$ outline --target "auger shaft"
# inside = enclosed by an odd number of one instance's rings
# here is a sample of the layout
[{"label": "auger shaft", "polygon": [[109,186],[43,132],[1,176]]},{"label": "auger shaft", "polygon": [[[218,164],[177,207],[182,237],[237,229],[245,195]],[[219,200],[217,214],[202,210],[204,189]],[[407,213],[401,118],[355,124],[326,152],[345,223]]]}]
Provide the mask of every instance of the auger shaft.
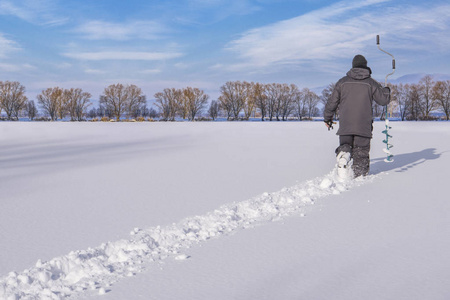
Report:
[{"label": "auger shaft", "polygon": [[[393,162],[393,155],[390,151],[390,149],[394,146],[391,144],[389,144],[389,138],[393,138],[392,137],[388,132],[392,127],[389,126],[388,113],[388,107],[386,104],[385,109],[385,129],[382,133],[386,134],[385,135],[385,140],[382,142],[386,144],[386,148],[383,148],[383,150],[387,155],[387,159],[386,157],[385,162]],[[391,56],[392,58],[392,72],[386,75],[385,80],[385,88],[387,85],[387,78],[395,72],[395,60],[394,56],[380,47],[380,38],[378,34],[376,38],[377,45],[379,50]]]}]

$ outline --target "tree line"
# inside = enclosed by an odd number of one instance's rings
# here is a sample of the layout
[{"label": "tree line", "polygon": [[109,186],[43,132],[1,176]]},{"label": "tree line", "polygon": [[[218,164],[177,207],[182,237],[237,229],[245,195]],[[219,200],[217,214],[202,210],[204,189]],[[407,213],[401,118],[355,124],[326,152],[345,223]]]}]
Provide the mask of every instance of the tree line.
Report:
[{"label": "tree line", "polygon": [[442,81],[434,81],[432,77],[427,75],[422,78],[417,84],[405,84],[389,85],[391,89],[391,95],[393,104],[392,108],[398,115],[401,120],[432,120],[437,118],[433,116],[432,112],[442,112],[445,116],[446,120],[449,120],[450,116],[450,80]]},{"label": "tree line", "polygon": [[[308,88],[299,89],[295,84],[275,83],[266,84],[242,81],[228,81],[220,87],[220,95],[217,100],[209,101],[209,96],[201,89],[192,87],[180,88],[168,88],[154,94],[154,102],[149,108],[146,97],[138,86],[131,84],[113,84],[106,87],[100,96],[98,107],[93,107],[92,95],[79,88],[64,89],[59,87],[48,88],[35,97],[40,109],[39,111],[34,100],[28,100],[25,94],[25,87],[18,82],[0,81],[0,114],[4,111],[8,120],[18,120],[20,116],[26,115],[30,120],[34,120],[40,111],[45,119],[54,120],[69,118],[73,121],[101,118],[106,120],[137,119],[158,119],[164,121],[173,121],[178,118],[192,121],[205,116],[212,120],[222,117],[228,120],[248,120],[252,118],[273,121],[283,121],[294,118],[299,120],[310,119],[321,114],[320,104],[324,105],[331,96],[335,83],[329,84],[322,92],[320,96]],[[450,116],[450,81],[434,81],[431,76],[425,76],[416,84],[390,84],[392,104],[389,106],[391,117],[398,117],[402,120],[431,120],[436,118],[435,112],[442,112],[448,121]],[[373,110],[374,117],[384,117],[384,108],[374,103]]]}]

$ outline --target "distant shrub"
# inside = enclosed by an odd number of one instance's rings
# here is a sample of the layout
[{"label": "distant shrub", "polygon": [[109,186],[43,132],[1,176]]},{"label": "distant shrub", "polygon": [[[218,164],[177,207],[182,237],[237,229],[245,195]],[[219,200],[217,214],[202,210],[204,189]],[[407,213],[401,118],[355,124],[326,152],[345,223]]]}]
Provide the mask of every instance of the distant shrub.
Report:
[{"label": "distant shrub", "polygon": [[418,120],[427,121],[434,121],[438,120],[438,117],[433,116],[429,116],[427,117],[423,116],[418,118],[420,119]]},{"label": "distant shrub", "polygon": [[198,117],[200,118],[196,118],[195,121],[202,121],[200,122],[207,121],[213,121],[213,119],[212,118],[202,117]]},{"label": "distant shrub", "polygon": [[147,121],[150,122],[155,122],[157,121],[152,118],[147,118]]},{"label": "distant shrub", "polygon": [[100,121],[105,122],[109,122],[110,120],[110,118],[106,117],[102,117],[100,120]]},{"label": "distant shrub", "polygon": [[98,118],[95,118],[91,119],[91,122],[97,122],[100,120]]},{"label": "distant shrub", "polygon": [[143,117],[139,117],[135,120],[138,122],[144,122],[145,120],[145,118]]},{"label": "distant shrub", "polygon": [[47,117],[39,117],[34,119],[36,121],[51,121],[51,119]]},{"label": "distant shrub", "polygon": [[114,119],[110,119],[109,122],[116,122],[116,120]]}]

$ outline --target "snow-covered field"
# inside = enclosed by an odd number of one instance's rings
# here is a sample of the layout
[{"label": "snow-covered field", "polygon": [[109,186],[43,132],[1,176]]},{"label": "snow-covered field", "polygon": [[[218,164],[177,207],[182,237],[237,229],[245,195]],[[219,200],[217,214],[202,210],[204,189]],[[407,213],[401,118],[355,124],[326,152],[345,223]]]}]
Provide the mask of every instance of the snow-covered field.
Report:
[{"label": "snow-covered field", "polygon": [[375,123],[371,155],[371,175],[364,179],[341,183],[334,180],[333,171],[337,137],[320,122],[116,123],[20,123],[2,122],[0,129],[0,299],[57,299],[66,297],[81,299],[411,299],[450,299],[450,210],[448,168],[450,164],[450,122],[393,122],[395,163],[383,163],[382,140],[383,123]]}]

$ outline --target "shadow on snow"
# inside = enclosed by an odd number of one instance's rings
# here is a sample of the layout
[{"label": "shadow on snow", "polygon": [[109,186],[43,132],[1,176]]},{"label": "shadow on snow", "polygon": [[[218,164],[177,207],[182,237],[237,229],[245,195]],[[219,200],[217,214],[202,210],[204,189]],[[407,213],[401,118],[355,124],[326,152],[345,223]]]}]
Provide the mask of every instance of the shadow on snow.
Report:
[{"label": "shadow on snow", "polygon": [[436,148],[430,148],[415,152],[409,153],[399,154],[394,156],[394,162],[390,163],[386,163],[384,160],[384,157],[371,160],[371,166],[372,174],[378,174],[382,172],[390,171],[395,169],[397,173],[398,172],[404,172],[421,164],[429,160],[434,160],[440,158],[443,153],[436,153]]}]

